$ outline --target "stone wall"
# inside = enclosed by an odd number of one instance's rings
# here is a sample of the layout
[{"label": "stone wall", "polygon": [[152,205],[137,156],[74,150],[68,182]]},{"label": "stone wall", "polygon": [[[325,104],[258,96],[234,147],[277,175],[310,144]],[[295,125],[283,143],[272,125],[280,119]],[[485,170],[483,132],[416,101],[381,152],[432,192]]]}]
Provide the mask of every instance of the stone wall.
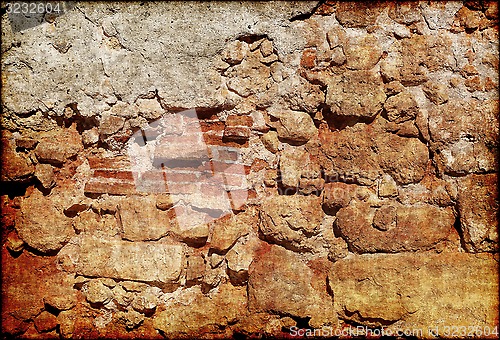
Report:
[{"label": "stone wall", "polygon": [[496,338],[498,330],[498,62],[498,8],[494,1],[347,2],[343,1],[291,2],[82,2],[72,4],[63,15],[46,15],[36,24],[18,25],[2,2],[2,161],[1,184],[2,232],[2,333],[28,338],[209,338],[316,335],[404,334],[419,338],[476,336]]}]

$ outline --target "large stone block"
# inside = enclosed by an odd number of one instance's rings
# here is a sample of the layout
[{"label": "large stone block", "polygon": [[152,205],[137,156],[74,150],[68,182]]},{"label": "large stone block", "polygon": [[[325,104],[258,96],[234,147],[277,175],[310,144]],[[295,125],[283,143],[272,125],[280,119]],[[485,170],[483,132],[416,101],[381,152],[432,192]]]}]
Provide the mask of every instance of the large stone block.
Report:
[{"label": "large stone block", "polygon": [[69,240],[74,233],[70,218],[66,217],[62,211],[56,207],[56,200],[52,200],[50,196],[45,196],[36,189],[29,197],[23,200],[21,204],[21,209],[18,214],[16,220],[16,228],[19,235],[29,246],[41,252],[45,253],[57,251],[63,247]]},{"label": "large stone block", "polygon": [[210,296],[204,295],[198,287],[191,290],[185,290],[179,294],[177,298],[170,300],[166,305],[164,310],[156,314],[153,321],[155,328],[161,331],[165,336],[169,337],[178,338],[182,337],[189,338],[194,338],[220,331],[220,327],[226,327],[228,323],[235,324],[240,318],[244,316],[247,309],[246,290],[244,287],[234,287],[230,284],[224,284],[220,286],[219,290]]},{"label": "large stone block", "polygon": [[307,239],[319,233],[323,215],[321,204],[321,198],[314,196],[305,196],[295,195],[291,196],[281,195],[271,197],[263,202],[261,213],[261,222],[259,227],[265,239],[271,242],[279,244],[289,249],[299,251],[310,251],[312,246],[308,244]]},{"label": "large stone block", "polygon": [[442,105],[434,107],[429,111],[428,126],[430,137],[431,147],[436,155],[437,165],[441,171],[451,175],[471,173],[482,173],[496,170],[498,162],[497,149],[499,132],[498,123],[498,101],[485,101],[471,100],[469,101],[450,101]]},{"label": "large stone block", "polygon": [[482,331],[489,326],[491,331],[498,324],[498,264],[492,256],[486,254],[478,255],[463,253],[423,253],[418,253],[391,255],[393,254],[358,255],[340,260],[335,263],[329,276],[329,285],[335,298],[335,307],[341,318],[372,327],[384,326],[388,331],[411,329],[419,329],[423,332],[418,338],[433,338],[430,332],[438,329],[443,337],[444,326],[469,326]]},{"label": "large stone block", "polygon": [[250,265],[248,289],[249,308],[251,312],[266,312],[274,314],[287,315],[303,318],[310,317],[314,324],[325,324],[336,321],[332,299],[325,290],[318,289],[314,284],[316,273],[303,262],[298,255],[274,244]]},{"label": "large stone block", "polygon": [[166,235],[170,228],[170,220],[168,212],[157,209],[156,204],[156,197],[131,197],[121,200],[119,207],[119,213],[122,229],[122,238],[131,241],[138,241],[157,240]]},{"label": "large stone block", "polygon": [[163,243],[130,242],[113,239],[101,239],[93,237],[84,237],[81,242],[79,259],[76,268],[76,272],[81,275],[96,277],[105,277],[126,280],[132,280],[165,284],[175,283],[179,280],[184,264],[184,251],[182,246]]},{"label": "large stone block", "polygon": [[470,251],[480,252],[485,251],[498,251],[498,203],[497,174],[486,174],[484,175],[469,175],[458,180],[458,208],[460,216],[460,222],[466,249]]},{"label": "large stone block", "polygon": [[[386,95],[383,88],[382,79],[378,73],[371,71],[359,70],[361,71],[346,71],[342,76],[335,76],[331,78],[328,86],[326,98],[326,104],[330,107],[332,112],[340,116],[347,116],[361,118],[371,118],[381,112],[386,99]],[[352,54],[357,53],[353,50]],[[363,63],[369,63],[368,60]]]},{"label": "large stone block", "polygon": [[404,206],[399,204],[388,204],[376,209],[365,203],[354,202],[348,206],[339,210],[336,216],[336,228],[349,245],[351,250],[357,253],[391,252],[412,251],[431,248],[440,242],[446,240],[453,228],[455,218],[452,207],[443,208],[427,205]]},{"label": "large stone block", "polygon": [[326,157],[323,160],[326,176],[331,177],[335,180],[351,181],[363,184],[370,184],[383,173],[389,174],[398,184],[406,184],[418,182],[423,178],[429,157],[429,152],[425,144],[416,138],[405,138],[389,133],[382,132],[376,122],[370,125],[360,124],[338,131],[320,130],[321,149]]}]

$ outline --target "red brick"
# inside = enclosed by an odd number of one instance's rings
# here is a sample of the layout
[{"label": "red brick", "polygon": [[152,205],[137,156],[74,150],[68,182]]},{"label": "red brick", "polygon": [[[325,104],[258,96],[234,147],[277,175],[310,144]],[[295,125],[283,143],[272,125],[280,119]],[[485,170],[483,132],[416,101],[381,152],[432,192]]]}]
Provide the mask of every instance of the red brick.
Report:
[{"label": "red brick", "polygon": [[184,145],[184,147],[188,145],[198,144],[202,143],[201,134],[201,132],[193,133],[184,132],[182,135],[176,136],[169,136],[162,138],[158,141],[159,146],[161,146],[173,144],[177,144]]},{"label": "red brick", "polygon": [[123,170],[107,170],[95,169],[94,172],[93,177],[98,177],[114,179],[120,179],[133,181],[134,179],[133,173],[131,171]]},{"label": "red brick", "polygon": [[225,130],[224,131],[223,138],[229,140],[247,140],[250,136],[251,132],[250,128],[246,127],[238,126],[226,126]]},{"label": "red brick", "polygon": [[84,190],[85,194],[104,194],[106,193],[112,195],[132,195],[137,194],[136,187],[134,183],[125,182],[121,182],[101,181],[90,180],[90,181],[86,183]]},{"label": "red brick", "polygon": [[253,190],[233,190],[228,193],[230,198],[232,210],[238,210],[243,209],[248,201],[256,198],[256,192]]},{"label": "red brick", "polygon": [[242,126],[251,127],[253,123],[253,119],[251,116],[235,115],[231,115],[227,117],[225,125],[228,126]]},{"label": "red brick", "polygon": [[224,179],[224,183],[229,186],[241,187],[247,183],[246,180],[246,176],[244,175],[229,174],[225,174],[223,175]]},{"label": "red brick", "polygon": [[166,178],[168,183],[194,183],[198,181],[199,181],[199,179],[196,173],[175,173],[170,171],[166,173]]},{"label": "red brick", "polygon": [[198,183],[186,183],[182,184],[178,183],[168,183],[167,190],[168,193],[173,194],[192,194],[198,192],[199,192],[199,188]]},{"label": "red brick", "polygon": [[112,169],[123,170],[130,169],[130,161],[129,157],[123,156],[111,158],[95,157],[89,157],[88,159],[89,165],[91,169]]},{"label": "red brick", "polygon": [[223,186],[223,183],[202,183],[200,188],[200,192],[205,196],[217,197],[221,197],[221,199],[225,197],[225,193],[226,191]]},{"label": "red brick", "polygon": [[217,145],[221,146],[237,148],[248,147],[248,140],[234,141],[228,140],[224,138],[222,132],[209,131],[203,134],[203,136],[204,140],[207,145]]},{"label": "red brick", "polygon": [[233,151],[221,149],[218,150],[218,155],[217,159],[221,161],[235,161],[238,159],[239,155],[240,154],[236,151]]},{"label": "red brick", "polygon": [[205,133],[205,132],[212,131],[223,131],[225,127],[225,123],[221,121],[210,122],[202,121],[200,123],[201,131]]},{"label": "red brick", "polygon": [[302,67],[310,69],[314,68],[316,64],[316,51],[312,49],[308,49],[303,52],[300,64],[301,64]]},{"label": "red brick", "polygon": [[236,163],[228,163],[215,161],[211,161],[211,169],[216,173],[220,173],[225,172],[223,173],[238,174],[249,174],[250,170],[250,167],[248,166]]},{"label": "red brick", "polygon": [[142,181],[155,181],[164,182],[165,180],[166,174],[161,170],[155,170],[151,171],[147,171],[141,174],[140,179]]}]

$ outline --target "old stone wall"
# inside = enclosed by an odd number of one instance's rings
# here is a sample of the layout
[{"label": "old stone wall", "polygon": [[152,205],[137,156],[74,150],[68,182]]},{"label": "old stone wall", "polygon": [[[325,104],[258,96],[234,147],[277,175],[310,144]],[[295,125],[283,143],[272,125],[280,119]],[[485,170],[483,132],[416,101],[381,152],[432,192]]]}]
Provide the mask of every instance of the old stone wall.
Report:
[{"label": "old stone wall", "polygon": [[290,337],[305,335],[350,337],[373,334],[403,334],[419,338],[476,336],[498,337],[498,81],[498,9],[495,1],[347,1],[285,2],[76,2],[59,15],[47,13],[38,20],[11,15],[8,3],[2,3],[2,140],[1,198],[2,220],[2,333],[27,338],[220,338],[253,336]]}]

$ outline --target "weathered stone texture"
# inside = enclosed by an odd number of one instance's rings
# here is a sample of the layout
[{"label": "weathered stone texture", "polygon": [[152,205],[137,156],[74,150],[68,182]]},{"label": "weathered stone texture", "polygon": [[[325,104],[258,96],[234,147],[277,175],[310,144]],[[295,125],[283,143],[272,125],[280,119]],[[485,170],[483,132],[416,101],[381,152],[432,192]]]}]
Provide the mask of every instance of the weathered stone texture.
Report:
[{"label": "weathered stone texture", "polygon": [[369,204],[355,202],[347,207],[340,209],[337,214],[336,225],[340,234],[347,242],[353,252],[360,253],[391,252],[412,251],[431,248],[440,242],[445,240],[452,230],[455,220],[452,208],[440,208],[428,205],[418,206],[384,205],[378,209],[371,208]]},{"label": "weathered stone texture", "polygon": [[87,237],[82,239],[80,247],[80,256],[76,272],[82,275],[94,277],[107,277],[125,280],[134,280],[164,284],[174,283],[178,281],[184,264],[184,258],[183,249],[181,246],[162,243],[155,244],[143,242],[130,242],[124,241],[99,239],[92,237]]},{"label": "weathered stone texture", "polygon": [[498,290],[497,262],[489,255],[476,255],[461,253],[445,253],[439,254],[422,252],[417,254],[383,255],[359,255],[336,262],[329,277],[329,284],[335,297],[335,304],[341,311],[341,318],[372,327],[379,327],[383,325],[393,330],[404,329],[409,326],[422,329],[423,333],[419,337],[429,338],[429,331],[434,327],[441,327],[452,323],[457,326],[477,325],[483,327],[496,324],[498,320],[498,304],[496,294]]},{"label": "weathered stone texture", "polygon": [[1,331],[4,338],[113,338],[178,339],[327,337],[371,337],[368,332],[422,330],[408,338],[444,338],[445,326],[473,326],[474,337],[497,338],[498,322],[498,208],[499,71],[498,6],[495,1],[325,1],[211,2],[64,2],[64,13],[18,15],[9,12],[8,3],[1,3],[2,94],[0,183],[2,290]]}]

